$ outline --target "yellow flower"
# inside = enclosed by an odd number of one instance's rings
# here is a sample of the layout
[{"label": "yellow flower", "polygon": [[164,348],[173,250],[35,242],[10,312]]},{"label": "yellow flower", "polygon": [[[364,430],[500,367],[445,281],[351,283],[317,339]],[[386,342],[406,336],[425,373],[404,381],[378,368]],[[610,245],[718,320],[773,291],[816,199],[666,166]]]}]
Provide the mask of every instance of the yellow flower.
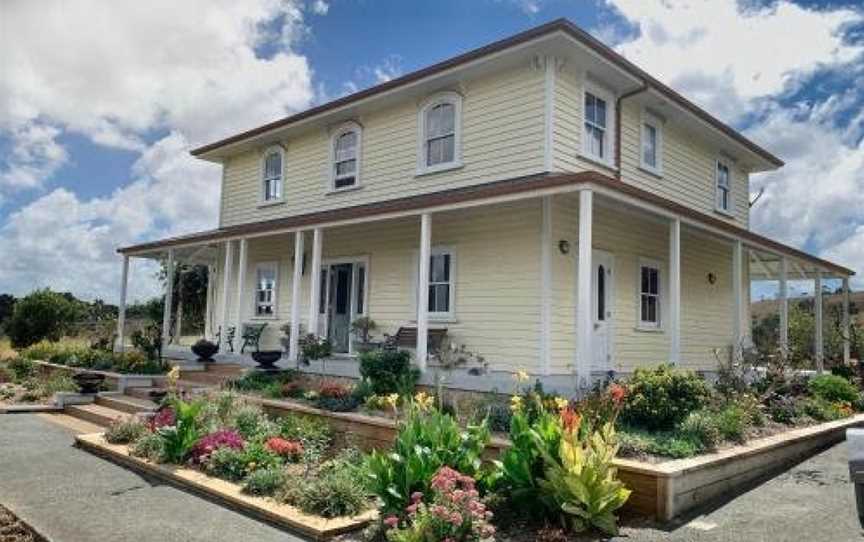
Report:
[{"label": "yellow flower", "polygon": [[562,397],[559,396],[554,398],[554,401],[556,406],[558,410],[562,410],[568,407],[570,402],[566,399]]},{"label": "yellow flower", "polygon": [[395,409],[398,403],[399,398],[399,394],[397,393],[393,393],[386,396],[386,402],[391,408]]},{"label": "yellow flower", "polygon": [[515,395],[510,398],[510,407],[511,411],[516,412],[521,410],[523,405],[523,399],[521,396]]},{"label": "yellow flower", "polygon": [[179,366],[174,366],[166,375],[169,387],[175,387],[180,377],[180,370]]},{"label": "yellow flower", "polygon": [[530,379],[530,375],[523,369],[519,369],[513,376],[514,379],[518,382],[522,383],[526,382]]},{"label": "yellow flower", "polygon": [[432,408],[434,399],[432,395],[425,393],[427,392],[419,391],[415,396],[414,400],[418,407],[419,408],[424,411],[428,410]]}]

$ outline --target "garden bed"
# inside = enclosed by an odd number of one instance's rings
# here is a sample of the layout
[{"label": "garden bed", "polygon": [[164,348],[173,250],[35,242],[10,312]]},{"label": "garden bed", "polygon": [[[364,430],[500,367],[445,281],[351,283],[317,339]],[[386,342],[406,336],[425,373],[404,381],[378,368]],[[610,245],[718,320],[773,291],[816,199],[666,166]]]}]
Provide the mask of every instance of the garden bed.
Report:
[{"label": "garden bed", "polygon": [[352,517],[340,517],[329,519],[304,513],[295,507],[243,493],[241,486],[224,480],[208,476],[194,469],[173,465],[156,464],[131,455],[127,445],[116,445],[107,443],[101,433],[76,436],[76,442],[81,448],[143,473],[217,500],[254,517],[303,534],[318,540],[325,540],[341,534],[362,529],[377,517],[377,512],[371,510]]},{"label": "garden bed", "polygon": [[165,378],[160,375],[120,373],[111,371],[97,370],[58,364],[40,360],[31,360],[34,364],[46,370],[56,372],[61,372],[72,375],[84,372],[100,374],[105,376],[105,384],[109,389],[124,392],[127,388],[140,387],[154,387],[155,381]]}]

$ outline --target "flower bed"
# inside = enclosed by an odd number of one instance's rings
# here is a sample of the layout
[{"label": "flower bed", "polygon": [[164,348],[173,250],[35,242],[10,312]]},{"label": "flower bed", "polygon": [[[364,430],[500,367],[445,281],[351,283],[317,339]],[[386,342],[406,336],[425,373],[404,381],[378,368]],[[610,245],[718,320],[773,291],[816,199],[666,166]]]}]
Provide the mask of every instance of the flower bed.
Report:
[{"label": "flower bed", "polygon": [[42,341],[26,348],[19,353],[21,357],[35,361],[43,361],[58,365],[76,368],[125,374],[148,375],[157,375],[166,372],[169,367],[158,359],[150,359],[140,352],[130,351],[119,353],[92,348],[79,341],[69,340],[55,342]]},{"label": "flower bed", "polygon": [[65,391],[74,391],[78,387],[68,375],[43,370],[39,365],[22,358],[12,358],[7,360],[0,361],[0,405],[27,404],[48,404],[55,393]]}]

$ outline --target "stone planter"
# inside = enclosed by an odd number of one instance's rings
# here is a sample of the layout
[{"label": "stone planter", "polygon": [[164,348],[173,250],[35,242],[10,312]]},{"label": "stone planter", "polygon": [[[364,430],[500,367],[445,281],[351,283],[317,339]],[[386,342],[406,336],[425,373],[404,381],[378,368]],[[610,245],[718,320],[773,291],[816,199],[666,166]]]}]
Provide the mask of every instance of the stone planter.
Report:
[{"label": "stone planter", "polygon": [[198,357],[198,362],[213,362],[213,356],[218,352],[219,348],[217,345],[209,341],[201,339],[191,347],[191,351]]},{"label": "stone planter", "polygon": [[275,364],[282,358],[282,351],[278,350],[267,350],[265,351],[260,351],[252,353],[252,359],[258,363],[260,369],[270,371],[278,370],[278,368]]},{"label": "stone planter", "polygon": [[95,394],[99,392],[101,387],[105,380],[105,375],[103,374],[91,372],[82,372],[74,375],[72,378],[79,387],[79,391],[83,394]]}]

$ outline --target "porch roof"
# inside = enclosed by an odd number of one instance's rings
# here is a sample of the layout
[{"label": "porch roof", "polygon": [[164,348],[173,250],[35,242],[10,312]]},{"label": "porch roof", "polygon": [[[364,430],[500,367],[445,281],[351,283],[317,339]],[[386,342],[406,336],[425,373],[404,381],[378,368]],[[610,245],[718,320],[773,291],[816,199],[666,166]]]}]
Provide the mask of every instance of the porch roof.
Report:
[{"label": "porch roof", "polygon": [[614,198],[632,200],[669,215],[679,216],[689,223],[752,244],[755,248],[778,253],[812,264],[819,268],[845,276],[855,275],[853,270],[820,258],[774,240],[614,178],[594,171],[575,173],[547,173],[508,179],[421,195],[417,195],[343,208],[309,213],[283,218],[225,227],[119,248],[118,253],[131,256],[144,256],[170,248],[191,247],[225,240],[285,233],[309,228],[400,217],[455,208],[464,208],[486,204],[575,191],[589,187]]}]

